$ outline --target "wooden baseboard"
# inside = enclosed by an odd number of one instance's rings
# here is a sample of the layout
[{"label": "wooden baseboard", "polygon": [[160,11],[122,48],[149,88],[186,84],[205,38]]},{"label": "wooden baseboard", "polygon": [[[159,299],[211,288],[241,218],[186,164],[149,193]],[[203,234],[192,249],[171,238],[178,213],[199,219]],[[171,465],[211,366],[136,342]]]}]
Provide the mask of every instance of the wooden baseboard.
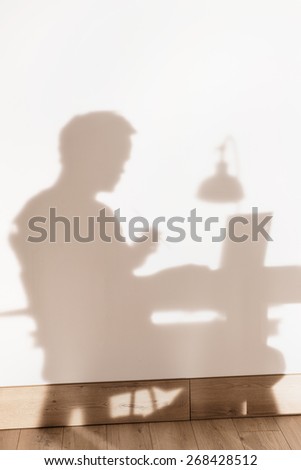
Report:
[{"label": "wooden baseboard", "polygon": [[56,426],[67,426],[162,421],[235,417],[273,416],[278,415],[301,414],[301,374],[291,375],[246,376],[191,379],[103,383],[65,384],[18,387],[0,387],[0,429],[28,428]]},{"label": "wooden baseboard", "polygon": [[275,416],[280,415],[301,414],[301,374],[294,375],[270,375],[196,379],[190,380],[191,390],[191,419],[238,417]]},{"label": "wooden baseboard", "polygon": [[69,426],[114,423],[126,423],[150,421],[162,421],[185,420],[190,419],[189,406],[189,380],[169,380],[167,381],[152,381],[130,382],[70,384],[65,384],[19,387],[8,387],[0,388],[0,429],[24,428],[58,426]]}]

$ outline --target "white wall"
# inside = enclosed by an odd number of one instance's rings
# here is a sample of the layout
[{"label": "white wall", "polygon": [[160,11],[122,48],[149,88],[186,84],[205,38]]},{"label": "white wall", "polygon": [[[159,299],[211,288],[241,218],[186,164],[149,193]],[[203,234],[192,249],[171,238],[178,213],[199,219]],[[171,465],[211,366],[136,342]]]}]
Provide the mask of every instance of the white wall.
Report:
[{"label": "white wall", "polygon": [[[114,192],[99,194],[98,198],[113,209],[120,207],[127,217],[139,214],[151,219],[159,215],[186,215],[195,206],[201,215],[228,215],[232,213],[249,213],[252,206],[258,206],[261,212],[273,212],[272,233],[274,242],[268,244],[265,267],[284,267],[276,288],[278,294],[257,306],[252,274],[247,284],[225,294],[228,286],[217,284],[212,295],[214,305],[220,302],[222,313],[210,308],[184,310],[184,305],[156,306],[143,321],[134,317],[125,306],[119,317],[106,323],[105,337],[93,364],[69,370],[52,365],[51,375],[44,374],[45,350],[35,345],[33,335],[36,325],[32,315],[3,315],[0,319],[0,385],[38,384],[48,382],[73,382],[155,378],[301,372],[301,345],[299,338],[301,319],[300,299],[291,285],[301,278],[298,269],[291,275],[290,266],[301,266],[300,173],[301,142],[300,137],[301,113],[301,5],[299,1],[261,0],[80,0],[38,1],[2,0],[0,7],[0,56],[1,60],[0,117],[0,167],[1,215],[0,312],[8,312],[27,308],[28,302],[20,277],[20,266],[8,242],[13,220],[28,200],[53,183],[59,174],[58,135],[64,124],[75,115],[96,110],[115,110],[132,123],[137,132],[133,140],[132,158]],[[229,133],[234,136],[239,150],[240,177],[246,196],[239,206],[217,206],[200,201],[195,195],[200,183],[212,173],[216,159],[215,149]],[[138,277],[159,276],[163,269],[195,264],[215,270],[222,269],[223,244],[213,244],[208,240],[201,243],[186,241],[180,244],[162,243],[135,273]],[[120,353],[117,339],[127,328],[135,332],[131,342],[133,349],[129,354],[125,338],[120,340]],[[240,305],[246,306],[240,317],[236,305],[231,312],[231,296],[242,296]],[[236,171],[230,149],[227,155],[232,173]],[[269,324],[276,319],[279,325],[273,334]],[[268,325],[258,324],[259,315]],[[88,334],[85,347],[90,347]]]}]

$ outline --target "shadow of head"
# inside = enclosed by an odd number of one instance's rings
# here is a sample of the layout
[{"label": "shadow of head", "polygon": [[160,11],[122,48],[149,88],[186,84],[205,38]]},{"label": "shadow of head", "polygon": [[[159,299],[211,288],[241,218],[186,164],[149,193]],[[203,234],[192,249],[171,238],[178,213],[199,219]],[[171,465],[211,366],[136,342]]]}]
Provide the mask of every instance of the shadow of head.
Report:
[{"label": "shadow of head", "polygon": [[75,116],[72,120],[67,123],[60,133],[60,149],[63,172],[76,181],[80,178],[81,188],[85,185],[91,190],[100,191],[108,191],[112,190],[120,178],[125,162],[129,159],[131,147],[131,135],[136,132],[129,122],[124,118],[116,113],[107,111],[93,112],[87,114]]}]

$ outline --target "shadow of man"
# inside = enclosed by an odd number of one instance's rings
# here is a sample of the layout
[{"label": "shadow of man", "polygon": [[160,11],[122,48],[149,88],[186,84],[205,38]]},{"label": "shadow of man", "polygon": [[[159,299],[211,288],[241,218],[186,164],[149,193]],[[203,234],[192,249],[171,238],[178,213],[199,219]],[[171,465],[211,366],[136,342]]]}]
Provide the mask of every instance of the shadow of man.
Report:
[{"label": "shadow of man", "polygon": [[[82,373],[86,379],[100,375],[101,367],[99,360],[103,363],[108,361],[104,347],[104,341],[107,335],[105,325],[113,310],[114,321],[118,320],[114,311],[114,297],[123,297],[123,315],[126,315],[125,297],[129,297],[133,279],[132,270],[140,265],[151,249],[149,244],[137,244],[133,247],[114,239],[114,224],[119,225],[117,220],[100,228],[105,241],[101,240],[97,225],[91,226],[92,219],[96,220],[104,209],[106,216],[114,217],[109,209],[96,201],[96,194],[100,191],[112,191],[121,176],[124,165],[130,155],[131,144],[130,137],[134,130],[125,119],[111,112],[97,112],[73,118],[63,129],[60,136],[62,171],[56,183],[30,200],[15,220],[16,231],[11,237],[11,241],[22,267],[22,277],[28,298],[28,310],[37,323],[37,344],[42,347],[45,353],[44,378],[48,381],[78,381]],[[34,233],[29,230],[28,223],[35,217],[44,223],[35,222]],[[38,225],[43,231],[38,234]]]},{"label": "shadow of man", "polygon": [[[49,383],[67,383],[122,380],[156,379],[164,373],[166,378],[181,376],[183,369],[187,370],[187,376],[194,377],[196,361],[201,364],[207,363],[210,377],[210,361],[221,362],[223,370],[231,360],[240,364],[244,341],[231,330],[227,330],[227,316],[233,329],[244,305],[240,302],[232,303],[239,293],[235,287],[239,274],[231,268],[214,271],[205,266],[189,265],[165,270],[151,276],[137,277],[132,273],[153,251],[155,244],[149,241],[128,246],[120,232],[120,224],[109,208],[96,201],[96,194],[102,191],[112,191],[120,178],[131,151],[131,136],[135,131],[126,119],[112,112],[94,112],[75,117],[61,130],[60,147],[62,170],[55,184],[32,198],[25,206],[15,220],[15,230],[10,239],[22,269],[22,278],[28,298],[28,311],[36,323],[36,343],[44,350],[44,364],[43,377]],[[156,310],[183,310],[187,311],[216,310],[226,321],[196,324],[159,326],[151,323],[151,313]],[[248,308],[249,315],[265,299],[265,292],[258,291],[259,299]],[[41,412],[40,427],[46,423],[44,417],[50,398],[46,396]],[[250,263],[252,251],[251,245],[245,245],[244,252]],[[280,355],[275,354],[276,366],[284,369]],[[104,211],[110,222],[102,225]],[[234,259],[241,259],[241,252],[232,253]],[[267,338],[259,340],[261,347],[265,347]],[[256,331],[252,331],[251,341],[256,342]],[[185,354],[189,343],[194,350]],[[238,268],[247,273],[249,265]],[[257,317],[265,313],[258,309]],[[83,424],[89,420],[83,416]]]},{"label": "shadow of man", "polygon": [[[177,339],[170,330],[160,330],[150,322],[150,314],[156,302],[146,279],[134,276],[133,270],[141,265],[155,246],[150,240],[130,246],[121,240],[119,221],[115,218],[109,208],[96,201],[96,194],[101,191],[112,191],[119,180],[131,150],[131,136],[135,131],[127,120],[113,112],[94,112],[74,117],[62,130],[60,136],[60,147],[62,170],[55,184],[32,198],[25,206],[15,220],[15,230],[11,237],[11,243],[21,265],[21,274],[28,298],[28,312],[36,322],[36,344],[44,350],[43,378],[50,383],[89,382],[97,380],[105,381],[117,376],[122,380],[132,380],[146,378],[157,378],[158,364],[153,358],[153,349],[166,360],[175,361],[167,345]],[[166,297],[173,303],[168,278],[164,284],[157,287],[161,292],[161,298]],[[198,288],[188,302],[187,308],[194,302],[200,303]],[[111,221],[104,226],[99,219],[104,212]],[[198,276],[194,283],[201,281],[209,283]],[[189,300],[189,291],[183,296]]]}]

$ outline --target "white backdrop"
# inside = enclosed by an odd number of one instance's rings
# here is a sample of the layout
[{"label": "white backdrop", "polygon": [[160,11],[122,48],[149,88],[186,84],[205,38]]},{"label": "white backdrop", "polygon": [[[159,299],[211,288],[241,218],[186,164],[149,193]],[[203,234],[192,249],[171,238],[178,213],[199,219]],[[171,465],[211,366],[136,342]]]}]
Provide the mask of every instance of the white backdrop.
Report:
[{"label": "white backdrop", "polygon": [[[301,265],[300,174],[301,141],[300,136],[301,114],[301,2],[296,0],[89,0],[26,0],[0,0],[0,55],[1,65],[0,112],[0,189],[1,193],[0,274],[0,313],[27,308],[27,298],[20,279],[20,266],[8,242],[13,219],[30,198],[54,182],[59,172],[58,135],[63,125],[76,114],[97,110],[113,110],[127,118],[138,132],[133,138],[132,157],[121,180],[113,193],[100,194],[99,199],[114,209],[120,207],[127,217],[139,214],[151,218],[161,215],[186,215],[195,206],[202,215],[227,215],[234,212],[248,213],[253,205],[274,214],[271,233],[275,242],[269,244],[264,265],[273,267]],[[268,373],[301,373],[301,344],[299,338],[301,322],[301,305],[292,302],[268,306],[267,318],[279,320],[277,333],[268,337],[266,342],[282,354],[286,366],[280,371],[271,363],[260,364],[260,353],[252,355],[239,365],[219,360],[224,354],[222,345],[216,356],[198,360],[198,340],[195,325],[201,328],[207,317],[197,313],[192,318],[183,311],[169,312],[168,320],[160,311],[152,312],[150,319],[159,328],[177,328],[172,344],[164,345],[173,352],[165,362],[161,347],[152,349],[154,368],[148,370],[142,362],[140,367],[124,369],[122,362],[100,373],[79,371],[72,381],[91,381]],[[31,316],[4,316],[0,320],[0,385],[38,384],[47,381],[43,375],[43,348],[35,346],[32,335],[36,326]],[[216,156],[214,149],[229,134],[234,136],[239,150],[241,181],[246,195],[239,207],[219,207],[200,201],[196,195],[200,183],[213,172]],[[166,268],[194,263],[218,270],[223,246],[187,241],[180,244],[161,243],[157,250],[135,274],[139,277],[157,273]],[[227,156],[232,173],[236,171],[230,150]],[[206,345],[202,344],[202,354],[206,354]],[[222,331],[227,335],[227,320]],[[67,381],[57,377],[54,382]]]}]

